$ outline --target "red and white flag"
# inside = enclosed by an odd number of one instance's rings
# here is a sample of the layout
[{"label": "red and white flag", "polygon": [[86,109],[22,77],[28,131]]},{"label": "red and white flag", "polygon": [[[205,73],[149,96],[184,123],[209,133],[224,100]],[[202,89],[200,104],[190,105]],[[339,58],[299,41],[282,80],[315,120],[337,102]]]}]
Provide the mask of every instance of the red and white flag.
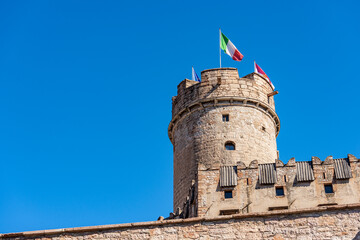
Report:
[{"label": "red and white flag", "polygon": [[257,73],[261,75],[265,78],[267,79],[271,86],[272,86],[272,87],[274,91],[275,87],[272,83],[269,78],[263,70],[257,65],[255,61],[254,62],[254,69],[255,73]]}]

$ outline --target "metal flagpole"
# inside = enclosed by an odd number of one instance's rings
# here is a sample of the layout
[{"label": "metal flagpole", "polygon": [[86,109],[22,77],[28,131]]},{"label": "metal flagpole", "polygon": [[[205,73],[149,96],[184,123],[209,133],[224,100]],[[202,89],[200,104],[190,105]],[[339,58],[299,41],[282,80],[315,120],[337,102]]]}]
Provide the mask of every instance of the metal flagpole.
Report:
[{"label": "metal flagpole", "polygon": [[219,51],[220,65],[220,69],[221,67],[221,30],[219,27]]},{"label": "metal flagpole", "polygon": [[195,81],[196,80],[194,74],[194,69],[192,65],[192,80]]}]

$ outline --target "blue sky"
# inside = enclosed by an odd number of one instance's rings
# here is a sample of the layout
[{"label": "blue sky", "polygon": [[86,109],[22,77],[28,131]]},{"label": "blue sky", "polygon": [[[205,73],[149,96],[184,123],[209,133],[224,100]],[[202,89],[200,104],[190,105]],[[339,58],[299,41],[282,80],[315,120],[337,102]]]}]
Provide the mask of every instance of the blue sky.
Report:
[{"label": "blue sky", "polygon": [[241,77],[253,71],[253,59],[257,61],[270,78],[280,93],[276,97],[276,110],[282,123],[278,141],[280,159],[286,162],[293,156],[298,160],[310,160],[311,156],[325,157],[332,154],[335,158],[346,157],[349,152],[360,158],[359,117],[359,97],[360,79],[358,71],[360,50],[359,1],[239,1],[171,1],[4,1],[0,3],[0,233],[34,230],[156,220],[159,215],[167,216],[172,209],[172,146],[167,136],[167,128],[171,118],[171,97],[175,95],[177,84],[185,78],[190,78],[192,64],[198,72],[219,66],[218,33],[219,26],[245,57],[240,63],[223,54],[222,61],[223,67],[237,67]]}]

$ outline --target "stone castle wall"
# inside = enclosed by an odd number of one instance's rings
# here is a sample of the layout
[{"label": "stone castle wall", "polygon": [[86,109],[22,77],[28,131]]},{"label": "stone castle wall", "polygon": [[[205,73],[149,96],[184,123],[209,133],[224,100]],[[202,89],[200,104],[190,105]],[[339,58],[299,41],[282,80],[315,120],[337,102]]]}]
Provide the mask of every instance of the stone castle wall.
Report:
[{"label": "stone castle wall", "polygon": [[[280,122],[276,113],[273,96],[269,95],[273,90],[265,78],[255,72],[239,79],[237,69],[231,68],[206,70],[202,72],[202,82],[198,83],[187,79],[181,82],[178,87],[178,95],[173,98],[172,120],[168,129],[169,137],[174,147],[174,212],[166,219],[160,216],[159,221],[38,231],[18,233],[0,234],[0,239],[9,240],[37,240],[146,239],[275,239],[360,239],[360,160],[350,154],[345,159],[334,159],[330,156],[323,161],[316,157],[312,157],[311,162],[296,162],[292,158],[285,164],[277,158],[276,139],[280,129]],[[235,150],[226,150],[225,142],[232,142],[235,146]],[[223,115],[229,115],[229,121],[223,121]]]},{"label": "stone castle wall", "polygon": [[[289,160],[285,165],[279,160],[274,161],[275,175],[275,181],[271,184],[262,184],[259,182],[260,176],[259,165],[256,160],[249,165],[239,162],[234,166],[237,170],[236,175],[237,186],[230,186],[222,187],[219,185],[221,172],[219,168],[203,170],[198,172],[198,216],[218,216],[227,212],[232,213],[246,213],[272,211],[275,209],[302,209],[328,205],[354,204],[359,203],[360,189],[360,160],[350,154],[344,161],[351,172],[351,177],[347,178],[339,179],[335,172],[335,160],[330,157],[323,161],[315,157],[309,162],[314,179],[309,181],[298,181],[298,175],[297,166],[294,158]],[[331,185],[333,189],[333,193],[325,193],[325,185]],[[276,188],[282,188],[284,192],[283,196],[276,196]],[[232,191],[232,198],[225,199],[224,191]]]},{"label": "stone castle wall", "polygon": [[[206,70],[202,72],[202,82],[198,83],[190,80],[183,80],[178,87],[178,95],[173,98],[173,117],[169,127],[169,135],[174,147],[174,212],[178,208],[182,208],[188,194],[189,189],[194,180],[197,186],[202,187],[198,181],[198,171],[209,169],[219,169],[219,165],[226,164],[235,165],[237,161],[242,161],[248,164],[255,159],[261,163],[274,162],[277,157],[276,137],[280,127],[279,119],[275,112],[274,99],[267,95],[273,91],[267,80],[254,72],[240,79],[236,68],[223,68]],[[227,141],[235,144],[235,151],[227,151],[224,146]],[[229,115],[229,121],[225,123],[221,117],[225,114]],[[205,197],[200,194],[204,191],[198,191],[198,199]]]},{"label": "stone castle wall", "polygon": [[138,240],[147,239],[159,240],[184,239],[198,239],[202,240],[219,239],[255,239],[288,240],[296,239],[303,240],[312,239],[353,240],[360,239],[360,204],[355,205],[347,205],[328,207],[320,207],[315,209],[311,209],[286,211],[277,211],[270,213],[259,213],[239,215],[225,216],[213,218],[194,218],[138,223],[99,226],[37,231],[29,232],[6,234],[0,234],[0,239],[5,240],[22,240],[26,239],[33,240],[80,240],[105,239],[109,240],[130,239]]}]

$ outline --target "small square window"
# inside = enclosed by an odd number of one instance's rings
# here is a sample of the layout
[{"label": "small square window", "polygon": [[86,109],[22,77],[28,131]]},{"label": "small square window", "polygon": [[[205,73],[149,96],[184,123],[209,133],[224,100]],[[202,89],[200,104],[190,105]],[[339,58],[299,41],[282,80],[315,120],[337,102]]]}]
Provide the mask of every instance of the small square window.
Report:
[{"label": "small square window", "polygon": [[332,184],[325,184],[324,186],[325,190],[325,193],[328,193],[326,194],[330,193],[334,193],[333,187]]},{"label": "small square window", "polygon": [[223,114],[222,117],[223,122],[228,122],[229,120],[229,114]]},{"label": "small square window", "polygon": [[284,188],[282,187],[276,187],[276,196],[284,196]]},{"label": "small square window", "polygon": [[232,193],[232,191],[224,191],[225,200],[226,199],[233,198]]}]

